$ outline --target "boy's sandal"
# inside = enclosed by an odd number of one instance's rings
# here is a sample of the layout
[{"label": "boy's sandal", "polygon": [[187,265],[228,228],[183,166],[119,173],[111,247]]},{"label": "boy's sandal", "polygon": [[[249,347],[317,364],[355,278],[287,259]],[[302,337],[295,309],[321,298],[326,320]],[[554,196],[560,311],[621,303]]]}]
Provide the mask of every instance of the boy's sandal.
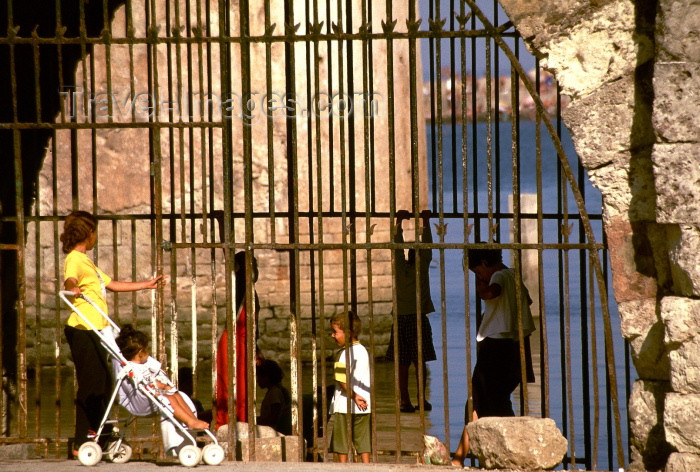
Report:
[{"label": "boy's sandal", "polygon": [[415,412],[416,408],[411,404],[410,403],[400,404],[400,411],[404,413],[411,413]]}]

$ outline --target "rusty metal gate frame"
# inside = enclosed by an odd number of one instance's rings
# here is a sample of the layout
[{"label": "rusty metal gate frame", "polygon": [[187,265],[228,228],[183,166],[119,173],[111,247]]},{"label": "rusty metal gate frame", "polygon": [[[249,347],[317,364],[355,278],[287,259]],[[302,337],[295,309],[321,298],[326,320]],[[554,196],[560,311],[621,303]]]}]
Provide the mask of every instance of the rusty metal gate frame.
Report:
[{"label": "rusty metal gate frame", "polygon": [[[312,291],[317,289],[319,298],[312,297],[312,312],[318,309],[318,321],[314,318],[312,343],[314,355],[312,360],[314,404],[321,406],[321,411],[327,411],[325,398],[317,398],[318,374],[320,370],[321,386],[325,387],[326,377],[325,346],[323,335],[319,343],[315,331],[325,332],[323,284],[324,251],[341,250],[343,254],[343,271],[346,281],[344,306],[357,307],[357,251],[366,251],[369,277],[368,288],[370,302],[372,299],[371,252],[379,249],[430,248],[439,250],[441,265],[443,267],[445,249],[460,249],[465,252],[474,245],[467,242],[471,229],[467,223],[469,217],[475,217],[466,213],[463,216],[464,244],[446,243],[444,240],[444,219],[457,216],[445,213],[442,199],[442,138],[438,132],[438,180],[441,187],[437,214],[439,215],[440,241],[434,244],[358,242],[356,225],[353,224],[358,218],[365,217],[365,241],[371,241],[371,217],[389,218],[392,235],[394,228],[397,203],[393,191],[391,195],[389,214],[377,211],[373,206],[370,211],[358,212],[350,198],[350,207],[346,208],[346,193],[354,192],[354,152],[341,148],[341,166],[345,166],[346,157],[353,176],[350,182],[342,182],[342,209],[322,210],[320,203],[316,212],[300,212],[296,165],[298,162],[296,120],[297,102],[286,102],[289,165],[286,173],[289,180],[289,208],[287,212],[275,212],[273,207],[269,214],[253,211],[251,110],[245,102],[242,123],[243,139],[244,213],[234,212],[232,120],[179,122],[170,110],[168,123],[152,118],[146,123],[93,122],[66,121],[63,116],[54,123],[21,123],[16,117],[14,123],[0,123],[0,128],[13,131],[16,183],[17,218],[1,217],[5,223],[12,222],[17,226],[17,244],[0,245],[0,250],[17,251],[19,296],[18,304],[18,358],[19,384],[17,398],[19,408],[17,437],[0,438],[0,442],[33,442],[45,444],[62,440],[61,438],[48,439],[39,437],[38,422],[35,437],[28,433],[27,361],[26,361],[24,250],[26,225],[31,222],[53,222],[54,234],[58,234],[58,223],[62,218],[55,213],[51,216],[42,216],[38,209],[35,216],[25,215],[22,202],[24,199],[22,159],[18,133],[23,129],[51,128],[54,132],[60,129],[70,130],[72,134],[78,131],[130,127],[149,129],[151,173],[151,215],[100,215],[101,221],[110,221],[115,235],[118,221],[131,221],[132,244],[135,246],[136,220],[149,221],[151,226],[151,252],[154,271],[163,273],[167,263],[172,274],[176,274],[177,250],[191,251],[193,260],[195,249],[211,249],[213,261],[215,251],[224,250],[225,289],[225,316],[228,333],[235,332],[233,303],[235,299],[233,278],[233,255],[238,250],[246,250],[246,312],[252,312],[251,300],[253,299],[252,262],[255,250],[281,250],[289,253],[289,278],[293,289],[290,294],[290,353],[291,359],[292,396],[297,405],[301,404],[302,365],[300,348],[300,254],[308,250],[312,266],[317,263],[318,281],[312,270]],[[289,69],[296,70],[295,44],[304,43],[307,49],[307,79],[311,71],[318,91],[319,74],[318,45],[325,40],[329,46],[335,41],[338,46],[339,57],[343,42],[361,41],[362,44],[363,90],[371,90],[372,41],[384,39],[390,52],[394,41],[408,40],[411,65],[409,101],[411,102],[411,159],[414,168],[417,168],[419,117],[417,115],[417,40],[435,40],[437,64],[441,63],[440,39],[460,40],[462,45],[461,76],[466,78],[465,41],[468,39],[487,38],[487,61],[491,61],[491,38],[511,63],[511,76],[518,76],[535,102],[537,122],[544,124],[558,154],[561,167],[575,199],[586,242],[569,243],[567,231],[563,231],[564,241],[558,244],[545,244],[541,241],[542,205],[538,205],[539,244],[520,243],[520,199],[513,199],[514,243],[494,243],[493,221],[499,217],[494,213],[489,191],[488,220],[489,247],[514,250],[516,274],[520,272],[520,250],[536,249],[541,263],[543,249],[588,251],[591,282],[591,297],[593,297],[593,278],[595,276],[602,309],[608,384],[610,387],[616,443],[617,464],[624,464],[612,335],[605,272],[599,259],[599,252],[605,250],[604,243],[597,243],[584,205],[584,200],[555,128],[548,117],[536,86],[525,73],[516,55],[502,38],[513,25],[509,23],[496,27],[489,21],[473,0],[460,0],[460,15],[455,14],[451,20],[458,19],[459,29],[444,30],[444,20],[441,20],[439,0],[430,6],[435,8],[435,16],[429,20],[429,31],[421,30],[414,3],[410,2],[406,34],[394,31],[396,20],[382,22],[383,32],[372,32],[368,11],[371,11],[371,0],[368,9],[364,2],[358,31],[352,31],[352,17],[345,23],[331,24],[318,18],[318,2],[306,2],[308,10],[313,9],[313,23],[306,25],[306,33],[298,33],[299,25],[295,23],[294,5],[289,1],[285,12],[285,24],[282,26],[283,34],[275,35],[275,25],[270,23],[269,3],[265,2],[266,11],[265,35],[252,37],[248,23],[250,1],[242,0],[239,3],[241,36],[231,36],[231,9],[228,0],[217,0],[219,10],[227,13],[219,15],[219,37],[211,37],[211,25],[207,24],[206,32],[198,17],[199,26],[179,24],[179,14],[175,12],[176,23],[167,25],[173,30],[168,38],[159,37],[155,14],[152,13],[146,38],[135,38],[132,29],[127,38],[113,38],[107,27],[100,37],[89,37],[84,32],[80,38],[68,38],[60,35],[60,25],[57,25],[57,38],[40,38],[35,32],[31,37],[20,37],[8,23],[7,36],[0,37],[0,45],[7,45],[13,51],[16,44],[31,44],[37,51],[40,44],[79,44],[85,52],[88,45],[106,45],[107,52],[110,44],[147,44],[153,62],[157,45],[176,46],[178,84],[181,82],[180,46],[187,46],[189,53],[195,47],[211,51],[212,47],[219,47],[222,94],[232,91],[231,47],[235,44],[241,49],[241,86],[243,96],[249,96],[252,91],[250,70],[250,47],[255,43],[263,43],[266,49],[266,79],[269,87],[271,81],[270,60],[272,43],[284,43],[286,50],[285,61]],[[162,133],[171,133],[171,160],[174,158],[172,145],[176,131],[182,141],[184,132],[194,133],[198,129],[203,136],[208,132],[210,146],[213,139],[213,129],[220,129],[223,146],[223,210],[207,208],[207,198],[203,198],[203,212],[197,214],[192,206],[189,212],[185,210],[184,195],[179,215],[173,210],[168,213],[163,207],[162,158],[165,155],[160,146]],[[288,218],[289,243],[277,243],[274,224],[271,225],[272,243],[254,242],[254,221],[256,218],[268,218],[274,222],[275,218]],[[155,352],[163,361],[166,355],[166,308],[162,290],[155,299],[154,318]],[[177,364],[177,334],[178,311],[176,276],[171,280],[172,296],[170,309],[171,345],[170,366],[176,372]],[[364,115],[364,156],[363,156],[366,182],[371,180],[370,172],[374,165],[374,155],[370,153],[372,134],[376,131],[370,115]],[[323,240],[323,219],[327,217],[341,218],[343,226],[342,243],[329,243]],[[315,156],[312,155],[311,138],[309,138],[309,160],[310,164],[314,157],[318,163],[318,182],[322,182],[320,120],[313,122],[309,115],[309,129],[315,124]],[[395,169],[393,122],[395,98],[389,86],[389,139],[390,139],[389,168]],[[304,218],[308,218],[310,234],[313,235],[313,219],[318,223],[318,242],[300,243],[299,230]],[[201,218],[204,243],[185,242],[187,221],[191,223],[191,238],[195,240],[194,221]],[[399,445],[395,451],[379,451],[376,442],[376,421],[373,421],[373,451],[375,461],[380,453],[394,455],[398,463],[405,451],[401,451]],[[414,219],[418,221],[419,182],[417,172],[412,177]],[[158,68],[149,63],[149,91],[160,88]],[[235,242],[234,218],[244,218],[245,225],[243,242]],[[228,353],[230,379],[235,382],[235,335]],[[517,172],[516,113],[512,114],[513,141],[513,172]],[[442,126],[442,112],[441,88],[436,91],[436,121],[438,129]],[[293,410],[293,433],[300,437],[302,419],[299,407]],[[354,117],[340,116],[341,140],[344,140],[343,131],[347,126],[349,136],[353,128]],[[209,162],[205,158],[205,139],[202,140],[204,174],[207,166],[213,172],[213,150],[209,149]],[[444,270],[441,270],[443,339],[445,334]],[[248,365],[254,365],[254,339],[248,336]],[[466,140],[462,143],[462,165],[465,173],[468,162]],[[296,91],[295,74],[286,74],[288,90]],[[514,110],[517,108],[517,81],[511,81]],[[548,407],[548,386],[544,384],[543,413],[546,415]],[[213,314],[211,339],[217,339],[216,309]],[[366,202],[373,201],[374,187],[365,186]],[[182,233],[178,242],[174,221],[182,220]],[[318,440],[316,426],[319,421],[317,410],[314,410],[314,442]],[[594,376],[594,404],[598,405],[597,373]],[[401,444],[401,430],[397,414],[396,445]],[[173,71],[169,62],[167,78],[171,94]],[[249,317],[247,323],[248,332],[256,332],[255,321]],[[222,228],[220,242],[214,242],[217,222]],[[388,78],[393,74],[392,54],[388,54]],[[386,18],[393,18],[391,1],[386,2]],[[254,398],[255,390],[252,382],[248,382],[248,398]],[[470,349],[466,349],[466,371],[471,369]],[[156,0],[145,0],[151,12],[156,10]],[[527,383],[523,383],[525,413],[527,413]],[[235,411],[235,395],[229,397],[229,411]],[[598,419],[594,430],[594,452],[598,442]],[[85,89],[88,90],[84,54],[82,59]],[[470,320],[465,320],[468,347],[470,342]],[[164,221],[171,221],[169,237],[164,234]],[[513,179],[513,194],[520,195],[517,179]],[[255,416],[255,403],[248,403],[249,416]],[[309,48],[313,45],[315,60],[309,65]],[[462,106],[462,127],[466,127],[466,106]],[[595,465],[595,452],[586,458],[586,463]],[[73,205],[77,207],[79,202],[77,191],[73,189]],[[487,80],[487,101],[491,99],[491,81]],[[394,286],[392,303],[396,313],[397,294]],[[322,190],[320,185],[316,189],[318,202],[322,202]],[[160,102],[151,103],[158,118]],[[193,360],[196,373],[196,343],[193,343]],[[319,110],[318,99],[306,107]],[[370,352],[374,352],[373,332],[370,332]],[[464,293],[469,293],[468,277],[465,276]],[[230,441],[235,441],[235,428],[230,428]],[[475,28],[477,18],[484,26],[482,31]],[[569,458],[572,466],[578,461],[572,453]],[[313,195],[309,192],[309,208],[313,208]],[[255,460],[255,447],[250,449],[250,459]],[[463,204],[467,208],[467,192],[463,192]],[[319,419],[325,429],[327,425],[325,415]],[[393,171],[390,175],[390,186],[395,185]],[[255,433],[251,422],[248,433],[253,437]],[[489,139],[490,140],[491,113],[488,114]],[[564,227],[568,222],[568,211],[564,212]],[[424,416],[421,414],[421,430],[425,430]],[[373,312],[370,304],[369,320],[372,325]],[[441,71],[437,69],[436,79],[441,82]],[[132,277],[135,276],[135,257],[132,265]],[[337,1],[339,12],[342,11],[342,0]],[[212,362],[212,376],[215,377],[215,362]],[[213,67],[209,53],[208,71]],[[274,186],[270,186],[270,199],[273,197]],[[271,126],[268,127],[268,140],[271,140]],[[216,356],[215,346],[212,346],[212,358]],[[392,271],[396,270],[392,252]],[[469,313],[469,301],[466,300],[466,312]],[[595,335],[592,346],[595,359]],[[97,210],[96,198],[93,201],[94,211]],[[419,369],[419,379],[426,374]],[[443,379],[447,396],[447,379]],[[180,2],[174,2],[175,9],[179,8]],[[53,191],[55,196],[57,192],[55,180]],[[398,411],[399,401],[397,397],[395,408]],[[517,38],[517,32],[507,34]],[[492,68],[487,64],[487,76]],[[466,90],[466,82],[462,82],[463,91]],[[471,19],[472,29],[466,28]],[[193,299],[197,298],[193,285]],[[395,389],[398,389],[398,380],[395,380]],[[343,77],[342,60],[340,77]],[[343,81],[338,86],[342,92]],[[461,93],[465,102],[467,94]],[[12,103],[16,112],[18,104]],[[235,385],[228,386],[235,392]],[[591,317],[591,323],[595,322],[595,316]],[[37,228],[36,241],[40,236]],[[37,320],[41,313],[38,307]],[[211,197],[213,185],[209,187]],[[538,164],[542,165],[538,154]],[[274,182],[274,174],[269,177]],[[420,295],[416,304],[420,305]],[[192,333],[196,340],[196,330]],[[301,458],[303,448],[299,448]],[[446,357],[443,360],[444,365],[447,363]]]}]

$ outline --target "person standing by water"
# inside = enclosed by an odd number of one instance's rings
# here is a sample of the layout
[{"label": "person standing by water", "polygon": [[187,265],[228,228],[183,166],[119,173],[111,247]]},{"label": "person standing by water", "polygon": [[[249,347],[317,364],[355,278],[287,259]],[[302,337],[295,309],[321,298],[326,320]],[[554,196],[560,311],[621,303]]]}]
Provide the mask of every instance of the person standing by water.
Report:
[{"label": "person standing by water", "polygon": [[[465,406],[465,426],[458,447],[452,460],[452,465],[462,467],[466,456],[469,451],[469,438],[467,433],[466,424],[481,417],[498,416],[507,417],[515,415],[511,400],[511,394],[521,382],[521,361],[520,354],[518,308],[515,271],[503,265],[501,249],[479,249],[468,250],[469,268],[475,274],[477,296],[484,301],[484,311],[477,335],[477,360],[472,377],[472,393],[473,409],[472,418],[468,416],[468,400]],[[529,346],[529,336],[535,329],[529,306],[532,301],[525,286],[521,284],[521,319],[524,338],[527,382],[535,382]]]},{"label": "person standing by water", "polygon": [[[83,211],[74,211],[66,217],[64,231],[60,237],[63,251],[66,255],[64,269],[64,288],[76,295],[74,305],[89,321],[93,326],[109,336],[114,336],[106,319],[87,301],[77,296],[83,294],[89,297],[103,312],[107,314],[106,289],[115,292],[134,291],[157,288],[159,281],[165,280],[162,275],[149,280],[136,282],[125,282],[113,280],[97,267],[86,252],[93,249],[97,241],[97,220],[91,213]],[[88,440],[88,432],[97,430],[104,415],[112,392],[112,377],[108,366],[106,350],[102,347],[98,336],[77,313],[72,312],[67,320],[64,332],[70,348],[75,368],[78,386],[75,403],[76,409],[75,435],[71,454],[76,458],[79,447]]]},{"label": "person standing by water", "polygon": [[[414,407],[410,399],[408,387],[408,375],[410,366],[414,364],[418,394],[418,405],[422,403],[425,411],[430,411],[433,406],[423,397],[427,382],[427,371],[426,362],[437,359],[433,343],[431,326],[427,314],[434,312],[430,291],[429,268],[432,257],[432,249],[421,249],[417,254],[420,261],[420,284],[416,280],[416,249],[409,249],[407,259],[402,248],[395,251],[396,271],[394,280],[397,293],[397,324],[398,332],[400,412],[412,413],[421,406]],[[418,334],[416,316],[416,301],[418,289],[421,296],[420,318],[422,335],[422,348],[423,380],[422,389],[419,381]],[[421,242],[432,243],[432,235],[430,227],[430,210],[423,210],[421,214],[422,223]],[[404,242],[402,225],[403,221],[410,218],[410,214],[406,209],[396,212],[397,224],[394,242],[399,243]],[[394,331],[393,326],[386,356],[387,360],[394,360]]]}]

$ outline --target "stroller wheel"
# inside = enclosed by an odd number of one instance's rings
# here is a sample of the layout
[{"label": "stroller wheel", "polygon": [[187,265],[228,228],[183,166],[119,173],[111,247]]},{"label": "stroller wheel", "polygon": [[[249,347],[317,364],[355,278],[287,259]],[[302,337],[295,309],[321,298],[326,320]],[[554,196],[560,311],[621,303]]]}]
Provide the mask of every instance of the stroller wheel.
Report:
[{"label": "stroller wheel", "polygon": [[132,448],[128,443],[122,442],[116,450],[112,454],[111,462],[120,464],[125,463],[129,461],[132,455]]},{"label": "stroller wheel", "polygon": [[88,441],[81,445],[78,451],[78,459],[80,463],[86,466],[93,466],[97,464],[101,460],[102,456],[102,450],[99,444],[92,441]]},{"label": "stroller wheel", "polygon": [[206,464],[215,466],[220,464],[224,458],[224,450],[220,445],[216,444],[207,444],[202,450],[203,459]]},{"label": "stroller wheel", "polygon": [[193,467],[197,465],[201,461],[202,455],[200,449],[193,445],[185,445],[180,451],[178,455],[179,460],[182,465],[188,467]]}]

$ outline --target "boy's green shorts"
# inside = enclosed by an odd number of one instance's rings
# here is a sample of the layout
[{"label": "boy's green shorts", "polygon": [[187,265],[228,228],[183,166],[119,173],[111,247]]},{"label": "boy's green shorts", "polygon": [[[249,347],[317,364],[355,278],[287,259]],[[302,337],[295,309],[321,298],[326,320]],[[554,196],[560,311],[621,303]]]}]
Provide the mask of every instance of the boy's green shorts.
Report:
[{"label": "boy's green shorts", "polygon": [[371,441],[370,414],[355,414],[333,413],[334,425],[331,440],[331,452],[341,454],[348,454],[347,427],[347,418],[349,415],[352,419],[352,433],[355,450],[358,454],[371,452]]}]

